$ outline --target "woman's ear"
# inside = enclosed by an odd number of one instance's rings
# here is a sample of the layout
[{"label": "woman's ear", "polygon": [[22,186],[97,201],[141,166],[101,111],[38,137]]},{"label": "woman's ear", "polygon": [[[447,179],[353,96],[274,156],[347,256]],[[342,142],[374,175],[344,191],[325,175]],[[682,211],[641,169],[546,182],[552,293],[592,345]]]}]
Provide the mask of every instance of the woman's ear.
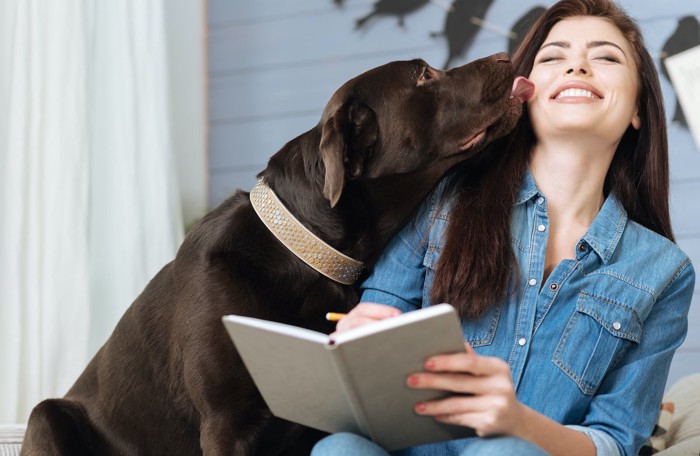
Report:
[{"label": "woman's ear", "polygon": [[639,130],[641,126],[641,120],[638,113],[638,109],[636,109],[631,121],[631,125],[632,125],[634,129]]}]

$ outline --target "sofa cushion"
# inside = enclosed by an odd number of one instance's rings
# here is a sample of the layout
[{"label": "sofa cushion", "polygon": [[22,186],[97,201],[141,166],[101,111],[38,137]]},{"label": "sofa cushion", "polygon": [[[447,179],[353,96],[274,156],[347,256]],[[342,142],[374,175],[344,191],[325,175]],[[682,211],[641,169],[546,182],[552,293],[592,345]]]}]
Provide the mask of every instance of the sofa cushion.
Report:
[{"label": "sofa cushion", "polygon": [[[679,443],[700,437],[700,373],[684,377],[674,384],[664,396],[664,401],[670,401],[675,403],[675,412],[666,436],[666,448],[670,447]],[[700,453],[700,448],[696,448],[696,454]]]},{"label": "sofa cushion", "polygon": [[639,456],[653,455],[658,456],[681,456],[685,455],[696,456],[700,455],[700,373],[682,378],[667,391],[664,397],[658,420],[651,437],[640,450]]}]

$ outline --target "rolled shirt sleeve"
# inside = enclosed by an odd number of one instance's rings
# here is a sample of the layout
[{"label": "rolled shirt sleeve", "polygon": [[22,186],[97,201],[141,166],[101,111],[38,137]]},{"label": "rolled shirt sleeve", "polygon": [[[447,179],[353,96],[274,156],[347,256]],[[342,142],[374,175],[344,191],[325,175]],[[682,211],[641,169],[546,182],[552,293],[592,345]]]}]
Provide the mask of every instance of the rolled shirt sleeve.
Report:
[{"label": "rolled shirt sleeve", "polygon": [[614,439],[608,434],[602,431],[578,425],[568,425],[566,427],[583,433],[591,439],[596,449],[596,456],[621,456],[620,451]]}]

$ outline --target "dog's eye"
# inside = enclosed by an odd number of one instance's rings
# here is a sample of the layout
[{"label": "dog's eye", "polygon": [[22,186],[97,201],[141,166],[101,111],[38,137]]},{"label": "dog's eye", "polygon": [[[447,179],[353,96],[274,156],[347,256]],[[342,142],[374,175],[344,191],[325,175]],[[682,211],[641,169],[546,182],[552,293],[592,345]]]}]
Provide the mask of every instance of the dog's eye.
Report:
[{"label": "dog's eye", "polygon": [[432,79],[433,77],[429,67],[424,67],[419,80],[422,81],[428,81]]}]

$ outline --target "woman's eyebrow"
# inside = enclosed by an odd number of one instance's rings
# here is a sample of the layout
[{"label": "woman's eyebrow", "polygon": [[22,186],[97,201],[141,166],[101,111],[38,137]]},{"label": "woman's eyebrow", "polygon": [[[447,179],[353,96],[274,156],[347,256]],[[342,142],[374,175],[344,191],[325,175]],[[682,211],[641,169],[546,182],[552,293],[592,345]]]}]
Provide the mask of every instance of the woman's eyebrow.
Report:
[{"label": "woman's eyebrow", "polygon": [[612,42],[608,41],[593,41],[587,43],[587,47],[588,49],[596,47],[607,46],[612,46],[616,48],[622,52],[625,56],[626,58],[626,54],[622,48],[618,45]]},{"label": "woman's eyebrow", "polygon": [[[622,48],[618,45],[613,42],[601,40],[595,41],[587,42],[587,48],[589,49],[597,47],[606,46],[611,46],[616,48],[622,52],[626,58],[626,54]],[[571,47],[570,42],[564,41],[556,41],[554,42],[546,43],[540,47],[540,51],[547,47],[556,47],[563,48],[567,49]]]},{"label": "woman's eyebrow", "polygon": [[555,41],[557,42],[553,42],[547,43],[541,46],[539,50],[541,50],[547,47],[554,46],[554,47],[569,48],[571,47],[570,43],[565,41]]}]

